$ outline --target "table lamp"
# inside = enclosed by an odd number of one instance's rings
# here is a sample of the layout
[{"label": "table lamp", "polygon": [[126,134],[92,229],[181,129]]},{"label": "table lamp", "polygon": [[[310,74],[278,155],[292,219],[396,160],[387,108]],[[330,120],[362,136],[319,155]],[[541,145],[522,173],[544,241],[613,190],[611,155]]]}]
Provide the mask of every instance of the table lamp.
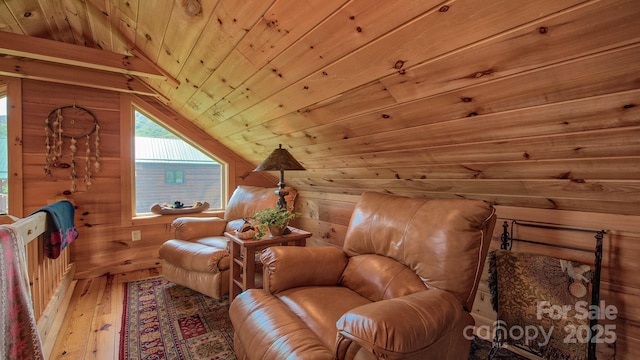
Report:
[{"label": "table lamp", "polygon": [[284,179],[284,170],[306,170],[286,149],[283,149],[281,144],[279,144],[279,148],[275,149],[263,162],[254,169],[254,172],[265,171],[280,171],[280,180],[278,184],[279,189],[274,193],[279,196],[279,198],[276,205],[278,209],[283,209],[287,210],[287,204],[285,198],[288,192],[284,190],[285,186]]}]

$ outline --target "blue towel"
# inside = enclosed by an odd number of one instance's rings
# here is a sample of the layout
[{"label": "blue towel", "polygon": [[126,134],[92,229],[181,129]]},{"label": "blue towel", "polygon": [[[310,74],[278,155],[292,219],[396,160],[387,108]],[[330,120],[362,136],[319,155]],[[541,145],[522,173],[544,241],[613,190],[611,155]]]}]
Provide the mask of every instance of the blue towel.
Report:
[{"label": "blue towel", "polygon": [[61,252],[78,237],[78,233],[74,223],[74,207],[71,202],[64,200],[44,207],[32,213],[43,212],[47,212],[47,226],[43,234],[44,244],[44,251],[47,256],[52,259],[58,258]]}]

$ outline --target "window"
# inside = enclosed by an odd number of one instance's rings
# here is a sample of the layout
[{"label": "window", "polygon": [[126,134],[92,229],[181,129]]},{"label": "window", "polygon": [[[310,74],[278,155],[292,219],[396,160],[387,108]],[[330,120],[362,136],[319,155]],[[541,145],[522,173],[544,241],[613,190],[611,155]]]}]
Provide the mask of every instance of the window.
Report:
[{"label": "window", "polygon": [[221,209],[223,205],[224,166],[213,158],[184,141],[162,126],[155,120],[140,111],[135,110],[135,150],[135,207],[137,215],[148,214],[152,205],[157,204],[174,204],[177,200],[187,206],[193,204],[197,201],[208,202],[213,209]]},{"label": "window", "polygon": [[165,183],[169,184],[170,183],[179,183],[177,184],[183,183],[184,179],[184,171],[182,170],[168,170],[166,171],[165,172]]},{"label": "window", "polygon": [[7,98],[3,88],[0,88],[0,214],[8,214],[8,157],[8,147],[7,124]]}]

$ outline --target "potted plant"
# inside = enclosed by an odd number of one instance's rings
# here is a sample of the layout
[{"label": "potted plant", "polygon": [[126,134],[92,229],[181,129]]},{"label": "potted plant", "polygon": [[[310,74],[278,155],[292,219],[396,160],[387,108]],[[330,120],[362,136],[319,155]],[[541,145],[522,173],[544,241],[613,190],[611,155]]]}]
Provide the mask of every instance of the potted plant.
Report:
[{"label": "potted plant", "polygon": [[302,215],[299,213],[292,212],[286,209],[281,209],[267,208],[257,212],[253,215],[253,219],[258,223],[256,238],[258,239],[265,235],[267,228],[273,237],[283,235],[290,221]]}]

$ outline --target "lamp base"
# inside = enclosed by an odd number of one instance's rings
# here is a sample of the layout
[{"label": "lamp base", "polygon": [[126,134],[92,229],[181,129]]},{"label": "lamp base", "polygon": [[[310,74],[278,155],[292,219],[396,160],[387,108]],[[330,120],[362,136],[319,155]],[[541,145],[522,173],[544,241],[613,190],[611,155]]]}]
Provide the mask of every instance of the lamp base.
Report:
[{"label": "lamp base", "polygon": [[275,194],[279,196],[279,198],[276,205],[278,209],[282,209],[287,210],[287,204],[285,198],[285,196],[289,194],[289,192],[285,190],[281,187],[281,188],[275,191]]}]

